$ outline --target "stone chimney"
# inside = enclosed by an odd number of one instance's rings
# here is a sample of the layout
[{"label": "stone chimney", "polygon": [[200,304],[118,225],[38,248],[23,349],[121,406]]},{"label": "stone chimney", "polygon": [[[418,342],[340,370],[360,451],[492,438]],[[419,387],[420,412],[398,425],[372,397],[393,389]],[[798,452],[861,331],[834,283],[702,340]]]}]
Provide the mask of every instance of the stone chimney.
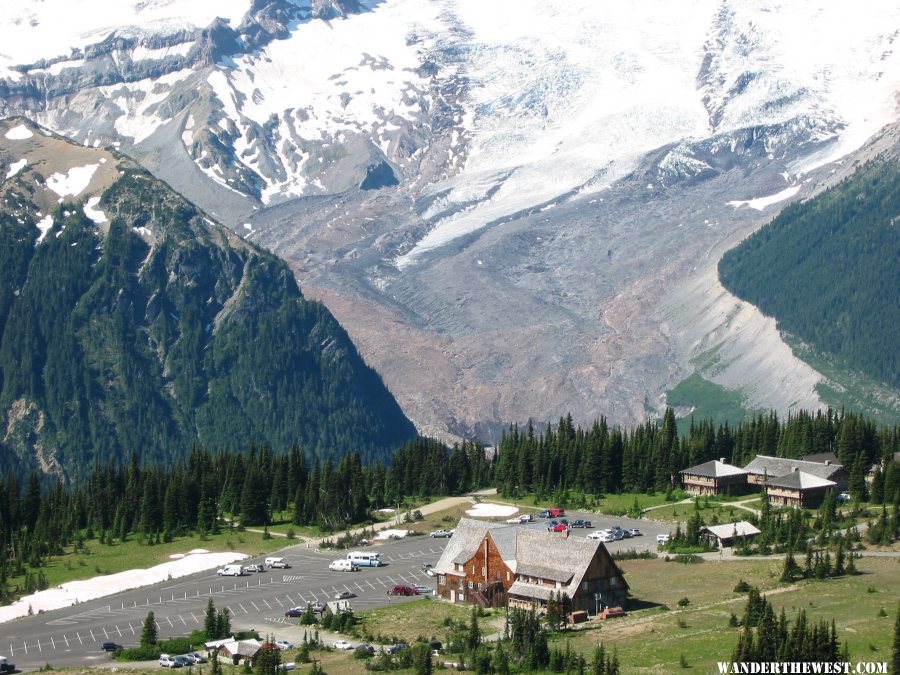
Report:
[{"label": "stone chimney", "polygon": [[723,457],[719,459],[720,463],[726,464],[726,458]]},{"label": "stone chimney", "polygon": [[824,462],[824,463],[826,466],[830,466],[831,462],[830,459],[826,459]]},{"label": "stone chimney", "polygon": [[792,468],[792,472],[797,473],[795,472],[799,472],[799,467],[795,466],[793,467]]}]

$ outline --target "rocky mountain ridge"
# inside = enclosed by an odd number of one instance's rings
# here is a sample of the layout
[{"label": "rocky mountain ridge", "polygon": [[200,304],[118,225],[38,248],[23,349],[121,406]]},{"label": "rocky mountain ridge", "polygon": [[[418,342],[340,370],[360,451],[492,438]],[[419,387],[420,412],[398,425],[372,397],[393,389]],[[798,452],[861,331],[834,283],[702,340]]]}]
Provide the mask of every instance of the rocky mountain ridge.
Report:
[{"label": "rocky mountain ridge", "polygon": [[[686,8],[663,2],[607,3],[524,0],[370,1],[339,5],[329,19],[328,6],[297,2],[230,2],[227,18],[198,20],[208,36],[203,50],[174,41],[122,47],[122,84],[91,84],[92,60],[48,67],[78,83],[77,91],[12,94],[30,78],[21,70],[0,79],[0,104],[6,112],[28,111],[44,124],[86,145],[117,144],[242,235],[273,250],[291,264],[308,291],[329,304],[421,430],[441,436],[489,434],[509,422],[573,413],[583,423],[602,413],[623,424],[638,422],[661,406],[666,391],[693,372],[740,393],[749,408],[774,407],[782,412],[823,405],[815,389],[824,376],[795,357],[771,321],[732,322],[737,301],[720,295],[714,271],[717,255],[789,204],[827,185],[853,159],[841,160],[897,117],[899,9],[884,1],[860,10],[809,0],[793,4],[706,0]],[[176,35],[185,22],[142,22],[141,35]],[[715,347],[733,333],[733,348]],[[755,345],[777,359],[758,359]]]},{"label": "rocky mountain ridge", "polygon": [[195,446],[242,448],[254,443],[285,449],[296,443],[319,461],[353,450],[372,458],[381,457],[415,432],[375,372],[365,365],[348,336],[321,304],[304,299],[287,265],[221,226],[127,158],[114,151],[74,145],[20,119],[0,120],[0,275],[0,468],[35,466],[63,477],[82,476],[94,462],[126,457],[133,449],[147,463],[173,462]]}]

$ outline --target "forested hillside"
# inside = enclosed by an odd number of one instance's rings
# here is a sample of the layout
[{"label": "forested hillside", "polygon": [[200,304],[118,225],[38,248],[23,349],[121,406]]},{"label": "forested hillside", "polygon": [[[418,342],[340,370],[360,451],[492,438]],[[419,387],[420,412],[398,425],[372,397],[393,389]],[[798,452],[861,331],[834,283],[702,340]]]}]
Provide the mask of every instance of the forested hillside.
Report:
[{"label": "forested hillside", "polygon": [[[608,426],[604,418],[585,429],[574,426],[570,417],[561,419],[556,427],[538,435],[530,425],[526,429],[512,428],[504,436],[497,448],[495,485],[507,496],[533,492],[560,500],[569,489],[586,494],[657,491],[670,489],[679,470],[710,460],[723,458],[731,464],[743,466],[758,454],[796,458],[813,453],[834,452],[851,474],[851,487],[860,485],[871,465],[900,451],[900,427],[877,426],[870,419],[851,413],[841,414],[830,411],[813,415],[803,412],[782,421],[774,412],[756,417],[731,428],[728,424],[716,426],[708,420],[691,420],[688,432],[679,437],[672,408],[666,410],[662,425],[652,421],[630,430]],[[890,464],[890,476],[884,477],[890,504],[900,489],[900,463]]]},{"label": "forested hillside", "polygon": [[[118,158],[113,182],[103,187],[96,206],[108,220],[86,216],[82,198],[47,206],[46,176],[41,174],[43,156],[36,149],[28,167],[3,183],[0,226],[0,468],[38,466],[44,471],[75,477],[88,471],[93,462],[120,459],[135,451],[143,465],[170,462],[185,455],[194,443],[217,449],[255,443],[289,448],[295,442],[318,459],[358,451],[366,459],[383,456],[416,433],[376,373],[365,365],[345,331],[320,303],[305,300],[286,264],[213,223],[188,202],[124,158]],[[53,144],[54,154],[95,152],[36,134],[34,143]]]},{"label": "forested hillside", "polygon": [[897,347],[900,322],[900,182],[898,160],[872,161],[837,186],[807,202],[790,205],[771,222],[724,256],[718,268],[724,287],[777,319],[779,328],[798,337],[820,351],[835,355],[848,366],[862,371],[895,388],[900,387],[900,351]]}]

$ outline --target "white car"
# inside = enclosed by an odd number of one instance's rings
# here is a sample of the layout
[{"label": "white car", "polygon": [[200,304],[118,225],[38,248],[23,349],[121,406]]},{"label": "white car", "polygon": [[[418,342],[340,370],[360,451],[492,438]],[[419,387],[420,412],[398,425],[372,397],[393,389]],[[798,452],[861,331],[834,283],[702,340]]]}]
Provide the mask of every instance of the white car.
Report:
[{"label": "white car", "polygon": [[441,529],[433,532],[428,535],[432,538],[450,538],[453,534],[453,530],[445,530]]},{"label": "white car", "polygon": [[170,668],[175,667],[179,667],[174,658],[167,654],[161,654],[159,658],[159,665],[162,667],[166,667]]},{"label": "white car", "polygon": [[602,542],[607,543],[611,542],[615,540],[614,536],[610,533],[606,531],[599,530],[590,533],[585,538],[593,540],[598,540]]},{"label": "white car", "polygon": [[642,536],[642,534],[638,528],[630,528],[628,531],[629,535],[632,537]]},{"label": "white car", "polygon": [[669,543],[670,539],[670,538],[669,534],[658,534],[656,538],[658,544],[665,544]]},{"label": "white car", "polygon": [[280,650],[294,649],[294,644],[289,641],[285,640],[276,640],[274,643],[275,647]]},{"label": "white car", "polygon": [[354,648],[350,642],[345,640],[338,640],[333,643],[333,648],[341,650],[353,650]]},{"label": "white car", "polygon": [[417,584],[413,583],[415,584],[411,584],[412,588],[418,591],[419,594],[431,594],[433,590],[432,588],[423,584]]}]

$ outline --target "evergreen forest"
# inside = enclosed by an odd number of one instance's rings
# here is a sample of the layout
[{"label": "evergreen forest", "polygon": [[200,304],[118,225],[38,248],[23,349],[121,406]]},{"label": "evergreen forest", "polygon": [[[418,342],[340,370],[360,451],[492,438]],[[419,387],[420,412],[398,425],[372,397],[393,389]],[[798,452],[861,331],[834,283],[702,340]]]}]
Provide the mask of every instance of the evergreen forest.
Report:
[{"label": "evergreen forest", "polygon": [[357,451],[366,462],[381,459],[416,432],[375,371],[365,364],[346,333],[322,304],[305,300],[288,265],[208,220],[200,211],[148,174],[123,162],[122,176],[104,191],[99,205],[111,220],[104,232],[77,205],[60,204],[53,214],[53,227],[38,240],[38,207],[30,199],[41,179],[28,171],[7,184],[0,216],[0,421],[5,432],[0,438],[0,472],[14,468],[27,474],[32,467],[73,480],[86,477],[94,466],[136,454],[142,466],[177,462],[194,443],[211,448],[236,449],[253,443],[285,448],[297,443],[318,460]]},{"label": "evergreen forest", "polygon": [[810,200],[789,205],[774,220],[723,256],[719,266],[720,280],[729,291],[760,308],[762,312],[777,319],[779,328],[803,340],[820,352],[830,354],[849,367],[866,373],[896,389],[900,386],[900,352],[897,348],[900,322],[900,178],[898,160],[870,161],[841,183]]}]

